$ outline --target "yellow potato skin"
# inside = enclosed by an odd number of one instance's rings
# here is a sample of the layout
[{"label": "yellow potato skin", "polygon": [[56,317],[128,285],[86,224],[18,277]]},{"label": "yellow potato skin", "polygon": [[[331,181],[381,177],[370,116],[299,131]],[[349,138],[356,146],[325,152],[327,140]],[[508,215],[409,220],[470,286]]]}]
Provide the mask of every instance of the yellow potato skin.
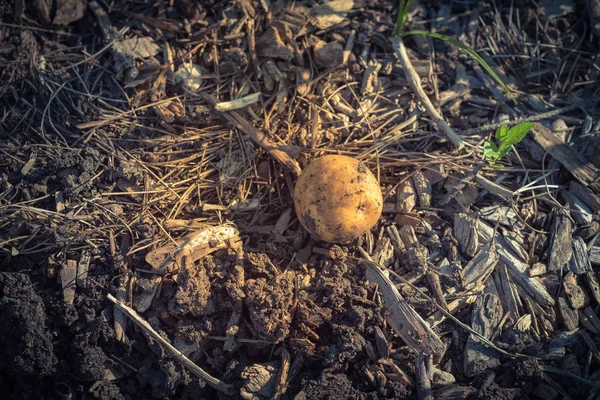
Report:
[{"label": "yellow potato skin", "polygon": [[382,212],[383,199],[378,181],[365,165],[350,157],[338,155],[327,155],[311,162],[301,174],[295,187],[294,202],[297,215],[303,227],[316,239],[336,243],[345,243],[359,237],[375,225]]}]

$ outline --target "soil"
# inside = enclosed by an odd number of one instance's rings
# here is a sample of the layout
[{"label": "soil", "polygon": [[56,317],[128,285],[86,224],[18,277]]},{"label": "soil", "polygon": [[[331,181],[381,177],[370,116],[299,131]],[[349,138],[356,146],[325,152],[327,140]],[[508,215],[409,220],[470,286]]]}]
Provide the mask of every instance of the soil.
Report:
[{"label": "soil", "polygon": [[[514,102],[478,64],[452,44],[416,34],[404,38],[422,88],[467,146],[458,151],[421,108],[391,43],[398,1],[338,1],[184,0],[147,2],[50,0],[17,1],[0,4],[0,388],[3,398],[14,399],[400,399],[423,398],[456,399],[597,398],[600,385],[600,288],[598,284],[600,209],[598,62],[600,7],[597,1],[415,2],[407,21],[408,28],[430,30],[455,38],[477,50],[514,92]],[[331,153],[355,157],[378,178],[384,196],[383,215],[368,233],[342,246],[312,239],[295,214],[293,196],[297,173],[316,157]],[[186,257],[164,252],[175,267],[157,271],[145,257],[152,251],[170,246],[189,233],[223,225],[234,226],[238,235],[226,243],[214,236]],[[495,166],[483,160],[483,142],[494,138],[495,122],[534,120],[540,125]],[[235,388],[229,397],[195,375],[106,298],[109,293],[134,309],[158,333],[205,372]],[[387,268],[398,296],[391,306],[365,268],[370,261]],[[424,323],[443,346],[441,354],[427,354],[431,343],[405,340]],[[423,319],[394,324],[392,308],[400,304]],[[473,265],[497,252],[480,253],[497,245],[498,261]],[[229,113],[215,110],[242,100],[247,103]],[[503,244],[519,262],[502,259]],[[182,66],[198,76],[181,80]],[[490,205],[502,209],[490,217]],[[247,96],[261,92],[258,102]]]}]

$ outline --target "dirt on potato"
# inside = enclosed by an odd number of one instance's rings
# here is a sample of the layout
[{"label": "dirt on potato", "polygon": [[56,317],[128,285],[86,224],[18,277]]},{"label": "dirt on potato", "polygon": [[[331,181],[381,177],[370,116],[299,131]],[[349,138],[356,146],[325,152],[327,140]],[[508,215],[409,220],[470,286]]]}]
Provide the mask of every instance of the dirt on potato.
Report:
[{"label": "dirt on potato", "polygon": [[328,155],[311,162],[299,177],[295,187],[294,202],[297,215],[302,224],[311,234],[315,239],[337,243],[348,242],[358,237],[371,228],[377,221],[381,214],[383,203],[380,186],[376,179],[366,165],[350,157],[335,155]]}]

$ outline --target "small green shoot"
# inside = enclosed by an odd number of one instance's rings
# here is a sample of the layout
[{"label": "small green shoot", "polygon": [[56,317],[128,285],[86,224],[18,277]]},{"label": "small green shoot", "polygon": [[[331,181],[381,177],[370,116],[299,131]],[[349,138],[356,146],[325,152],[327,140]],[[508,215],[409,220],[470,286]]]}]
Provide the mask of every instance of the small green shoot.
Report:
[{"label": "small green shoot", "polygon": [[441,34],[433,32],[421,30],[417,30],[403,31],[406,20],[413,3],[413,0],[399,0],[399,10],[394,31],[394,35],[403,37],[411,35],[423,35],[448,42],[458,47],[467,53],[480,64],[483,69],[505,90],[509,97],[513,97],[512,93],[510,90],[502,80],[493,70],[485,60],[475,51],[457,40]]},{"label": "small green shoot", "polygon": [[398,14],[395,28],[394,33],[396,36],[401,34],[409,12],[412,7],[413,0],[400,0],[399,10]]},{"label": "small green shoot", "polygon": [[519,143],[523,140],[534,124],[533,122],[522,122],[510,128],[510,129],[503,125],[495,131],[495,138],[497,143],[490,141],[485,141],[483,148],[485,159],[492,165],[501,160],[510,150],[513,146]]}]

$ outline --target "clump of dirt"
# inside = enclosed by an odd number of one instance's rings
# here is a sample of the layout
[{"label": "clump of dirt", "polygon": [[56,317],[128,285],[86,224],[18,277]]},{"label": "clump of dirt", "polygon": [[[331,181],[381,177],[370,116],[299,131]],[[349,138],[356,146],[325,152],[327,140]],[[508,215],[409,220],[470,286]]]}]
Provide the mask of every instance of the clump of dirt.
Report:
[{"label": "clump of dirt", "polygon": [[[230,294],[231,287],[239,287],[234,283],[236,274],[235,269],[236,257],[224,251],[207,257],[181,269],[174,280],[168,279],[164,282],[160,301],[155,301],[154,312],[158,314],[163,321],[174,328],[174,338],[176,347],[185,352],[192,352],[202,346],[206,337],[211,334],[224,335],[228,319],[235,302]],[[162,308],[163,299],[166,304],[166,310]]]},{"label": "clump of dirt", "polygon": [[90,391],[93,396],[97,399],[108,400],[124,400],[125,398],[121,393],[120,388],[112,382],[106,381],[101,381]]},{"label": "clump of dirt", "polygon": [[22,273],[10,273],[0,272],[0,332],[0,359],[12,367],[5,370],[15,377],[20,377],[32,375],[39,376],[48,376],[54,373],[58,361],[54,353],[54,348],[52,340],[52,336],[46,327],[46,310],[41,297],[36,293],[29,276]]},{"label": "clump of dirt", "polygon": [[246,296],[245,305],[247,306],[252,324],[259,338],[276,342],[280,342],[288,335],[292,318],[292,309],[294,301],[294,279],[296,275],[293,271],[287,270],[270,281],[264,278],[251,279],[247,280],[244,290]]},{"label": "clump of dirt", "polygon": [[412,398],[411,392],[398,382],[392,381],[388,381],[376,390],[371,390],[363,384],[358,384],[352,379],[352,375],[341,373],[334,373],[326,369],[321,373],[316,376],[307,375],[301,379],[295,399],[319,399],[323,400],[340,399],[375,399],[379,398],[402,399]]},{"label": "clump of dirt", "polygon": [[194,319],[185,318],[178,321],[176,327],[175,339],[174,344],[181,350],[187,345],[201,346],[205,337],[215,330],[214,324],[212,320],[204,318]]},{"label": "clump of dirt", "polygon": [[330,400],[343,399],[357,399],[363,397],[361,393],[357,388],[353,387],[352,383],[345,374],[335,374],[325,371],[317,378],[304,380],[301,385],[302,389],[296,397],[300,396],[300,399]]},{"label": "clump of dirt", "polygon": [[76,336],[73,345],[73,351],[74,369],[77,379],[84,381],[97,381],[103,379],[105,370],[104,365],[107,359],[105,353],[100,348],[89,343],[89,342],[82,334]]},{"label": "clump of dirt", "polygon": [[188,385],[192,380],[190,375],[181,364],[169,358],[162,350],[158,344],[152,346],[152,352],[143,362],[138,372],[143,378],[146,384],[150,386],[152,393],[152,397],[157,398],[162,398],[174,394],[181,384]]},{"label": "clump of dirt", "polygon": [[193,263],[190,265],[186,265],[177,275],[176,281],[178,285],[175,295],[169,303],[169,307],[177,315],[186,314],[190,314],[197,317],[210,314],[216,310],[211,295],[211,289],[206,267],[201,263]]}]

